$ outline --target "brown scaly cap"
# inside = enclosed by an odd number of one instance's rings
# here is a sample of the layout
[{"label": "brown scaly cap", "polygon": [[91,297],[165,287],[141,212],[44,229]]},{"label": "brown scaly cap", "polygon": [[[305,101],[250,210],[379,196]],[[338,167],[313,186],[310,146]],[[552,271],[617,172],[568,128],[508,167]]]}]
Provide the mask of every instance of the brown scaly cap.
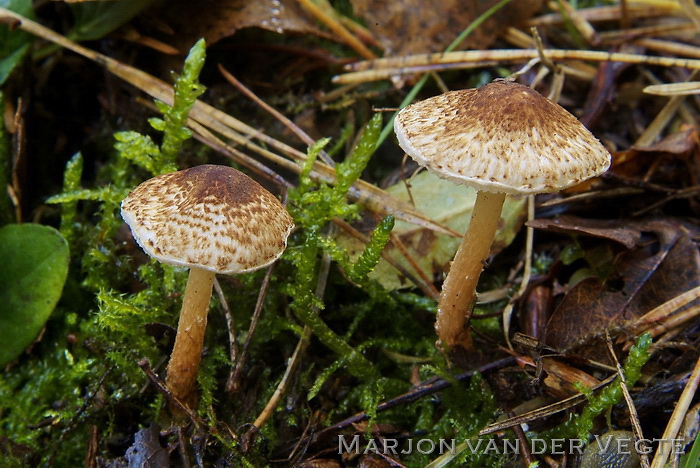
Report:
[{"label": "brown scaly cap", "polygon": [[610,166],[610,154],[602,145],[572,114],[528,87],[512,82],[496,81],[479,88],[448,92],[413,104],[401,110],[395,120],[394,128],[400,145],[413,159],[441,178],[472,186],[476,189],[517,195],[558,191],[600,174]]},{"label": "brown scaly cap", "polygon": [[123,200],[121,206],[122,217],[130,227],[134,237],[147,254],[164,263],[186,267],[198,267],[222,274],[244,273],[267,266],[278,258],[286,248],[286,240],[294,225],[292,219],[278,199],[249,177],[230,167],[214,165],[203,165],[180,171],[161,175],[142,183]]}]

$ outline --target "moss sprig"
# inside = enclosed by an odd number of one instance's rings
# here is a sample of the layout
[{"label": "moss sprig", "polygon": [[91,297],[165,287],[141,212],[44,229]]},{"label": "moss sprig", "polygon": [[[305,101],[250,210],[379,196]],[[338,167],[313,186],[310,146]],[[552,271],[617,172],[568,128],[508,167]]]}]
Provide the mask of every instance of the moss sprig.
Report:
[{"label": "moss sprig", "polygon": [[[554,430],[555,437],[572,438],[587,440],[591,435],[595,418],[621,401],[623,396],[619,377],[597,394],[581,389],[586,395],[589,401],[580,413],[559,427]],[[635,344],[631,347],[622,369],[628,389],[634,386],[642,375],[641,370],[651,357],[650,348],[653,340],[649,333],[645,333],[636,340]]]},{"label": "moss sprig", "polygon": [[340,356],[338,361],[346,361],[349,372],[364,379],[376,377],[378,372],[367,359],[331,329],[315,311],[323,309],[323,303],[315,294],[318,258],[321,252],[326,252],[346,270],[360,285],[368,285],[367,274],[374,268],[385,245],[394,223],[393,217],[387,217],[379,225],[358,263],[351,264],[345,251],[340,248],[330,239],[320,234],[333,218],[352,219],[356,217],[360,206],[347,202],[346,196],[353,183],[358,180],[376,148],[381,126],[381,115],[375,115],[367,125],[357,145],[346,159],[336,166],[336,183],[332,186],[314,181],[311,177],[311,171],[320,151],[329,143],[328,139],[320,140],[309,148],[306,160],[302,168],[298,186],[289,192],[289,209],[298,226],[302,227],[299,243],[289,248],[286,256],[296,268],[295,279],[286,289],[292,300],[291,307],[298,319],[310,328],[320,341]]}]

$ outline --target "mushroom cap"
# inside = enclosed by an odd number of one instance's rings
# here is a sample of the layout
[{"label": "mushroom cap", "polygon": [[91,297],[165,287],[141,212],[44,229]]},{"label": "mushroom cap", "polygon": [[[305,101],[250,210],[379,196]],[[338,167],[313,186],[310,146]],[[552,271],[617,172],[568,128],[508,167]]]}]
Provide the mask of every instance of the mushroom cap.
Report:
[{"label": "mushroom cap", "polygon": [[251,178],[230,167],[217,165],[203,165],[180,171],[164,174],[143,182],[122,201],[121,208],[122,217],[130,227],[134,238],[147,254],[163,263],[190,268],[196,267],[222,274],[244,273],[264,267],[275,261],[285,249],[287,238],[294,226],[292,219],[278,199]]},{"label": "mushroom cap", "polygon": [[475,89],[452,91],[410,105],[401,110],[395,120],[394,127],[400,147],[416,161],[440,177],[481,190],[516,195],[558,191],[600,174],[610,166],[610,154],[596,138],[569,112],[532,89],[516,83],[499,80]]}]

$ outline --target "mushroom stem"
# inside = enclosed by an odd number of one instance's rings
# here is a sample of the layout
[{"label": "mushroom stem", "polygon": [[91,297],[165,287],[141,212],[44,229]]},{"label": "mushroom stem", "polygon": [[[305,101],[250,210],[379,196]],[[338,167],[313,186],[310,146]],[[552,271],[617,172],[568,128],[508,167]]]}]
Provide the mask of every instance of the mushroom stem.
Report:
[{"label": "mushroom stem", "polygon": [[178,325],[175,343],[167,369],[166,386],[175,397],[190,408],[194,407],[196,393],[194,391],[195,383],[202,352],[207,321],[208,310],[211,297],[215,273],[201,268],[191,267],[189,275]]},{"label": "mushroom stem", "polygon": [[437,318],[435,328],[441,345],[447,353],[457,345],[468,351],[474,348],[468,328],[469,321],[475,301],[477,283],[495,236],[506,194],[478,191],[470,223],[452,263],[448,274],[443,284],[438,306]]}]

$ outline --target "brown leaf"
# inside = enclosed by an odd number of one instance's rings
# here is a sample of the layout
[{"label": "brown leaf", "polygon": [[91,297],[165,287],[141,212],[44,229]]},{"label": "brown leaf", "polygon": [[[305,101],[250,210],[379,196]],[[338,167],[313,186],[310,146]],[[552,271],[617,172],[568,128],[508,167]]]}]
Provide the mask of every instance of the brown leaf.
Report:
[{"label": "brown leaf", "polygon": [[177,2],[174,7],[168,10],[167,21],[177,33],[177,40],[180,46],[189,47],[196,39],[203,37],[209,45],[232,35],[240,29],[251,27],[257,27],[280,33],[289,32],[320,35],[324,33],[317,27],[312,17],[297,4],[296,0],[206,0],[195,2]]},{"label": "brown leaf", "polygon": [[635,246],[640,241],[642,234],[640,230],[632,224],[628,223],[622,223],[618,220],[594,219],[579,218],[575,216],[563,215],[553,219],[534,219],[526,223],[527,226],[537,229],[565,234],[576,235],[584,235],[591,236],[618,242],[629,249]]},{"label": "brown leaf", "polygon": [[630,228],[654,233],[657,241],[625,251],[618,255],[614,263],[614,277],[619,280],[606,284],[596,277],[584,279],[569,291],[554,312],[547,325],[544,341],[552,347],[569,351],[575,349],[583,355],[599,359],[607,359],[606,347],[592,346],[585,349],[580,349],[603,335],[606,328],[618,327],[682,293],[700,284],[700,259],[697,248],[686,232],[681,226],[670,221],[653,221],[645,223],[630,223]]},{"label": "brown leaf", "polygon": [[[445,0],[438,2],[430,0],[402,0],[398,1],[372,0],[351,0],[355,14],[365,19],[367,26],[381,42],[387,55],[401,56],[417,53],[442,52],[457,36],[485,11],[497,3],[497,0]],[[533,16],[541,7],[541,0],[519,0],[508,5],[486,21],[463,42],[460,48],[480,49],[488,47],[506,27],[526,20]]]},{"label": "brown leaf", "polygon": [[567,398],[579,392],[573,383],[578,382],[584,384],[587,388],[592,388],[596,386],[600,383],[596,378],[577,368],[555,359],[543,356],[542,361],[543,368],[547,375],[544,379],[543,383],[549,393],[554,395],[559,398]]},{"label": "brown leaf", "polygon": [[680,154],[687,153],[698,145],[698,128],[691,128],[686,130],[673,133],[667,136],[658,142],[648,146],[639,148],[635,147],[634,150],[642,152],[664,152],[674,154]]},{"label": "brown leaf", "polygon": [[642,234],[639,229],[628,223],[622,223],[618,220],[601,220],[581,218],[568,215],[563,215],[553,219],[536,219],[526,223],[526,225],[532,228],[573,235],[586,235],[611,240],[620,243],[629,249],[637,245],[641,238]]}]

